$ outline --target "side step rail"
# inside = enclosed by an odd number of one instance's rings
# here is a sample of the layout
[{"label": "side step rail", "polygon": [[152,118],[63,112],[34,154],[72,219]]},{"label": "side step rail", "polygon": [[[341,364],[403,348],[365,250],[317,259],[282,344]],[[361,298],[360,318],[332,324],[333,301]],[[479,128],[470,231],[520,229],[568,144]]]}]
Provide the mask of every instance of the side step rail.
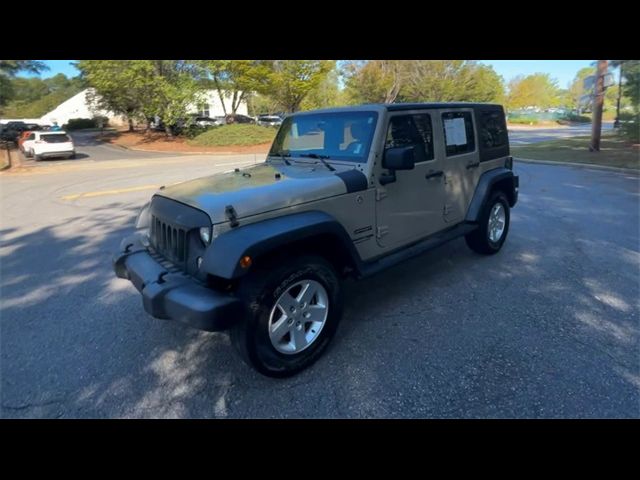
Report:
[{"label": "side step rail", "polygon": [[477,228],[477,224],[466,223],[462,223],[444,231],[439,232],[408,247],[404,247],[396,252],[386,255],[378,260],[365,263],[361,268],[359,277],[362,278],[368,277],[408,259],[412,258],[437,247],[457,237],[464,236]]}]

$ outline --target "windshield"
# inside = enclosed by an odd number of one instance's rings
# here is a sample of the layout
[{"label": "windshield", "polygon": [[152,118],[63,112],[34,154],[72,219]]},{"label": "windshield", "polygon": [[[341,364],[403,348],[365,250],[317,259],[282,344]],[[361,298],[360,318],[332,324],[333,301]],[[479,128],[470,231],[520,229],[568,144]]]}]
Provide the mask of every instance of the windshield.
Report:
[{"label": "windshield", "polygon": [[270,154],[276,156],[282,155],[315,158],[320,157],[333,160],[340,160],[358,162],[366,162],[377,120],[377,112],[352,112],[322,113],[287,117],[283,122],[274,141]]}]

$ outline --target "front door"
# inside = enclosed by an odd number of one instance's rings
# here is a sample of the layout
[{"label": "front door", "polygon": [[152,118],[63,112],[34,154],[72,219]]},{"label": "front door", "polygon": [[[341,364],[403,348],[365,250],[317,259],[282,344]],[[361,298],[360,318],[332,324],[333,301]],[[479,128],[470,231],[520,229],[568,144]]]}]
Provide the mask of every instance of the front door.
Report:
[{"label": "front door", "polygon": [[379,245],[385,249],[393,249],[412,242],[443,229],[444,177],[441,155],[436,154],[441,148],[434,139],[434,125],[432,113],[423,111],[395,112],[389,116],[384,150],[395,147],[414,147],[416,166],[413,170],[395,171],[396,181],[385,185],[378,185],[376,208],[377,222],[376,236]]}]

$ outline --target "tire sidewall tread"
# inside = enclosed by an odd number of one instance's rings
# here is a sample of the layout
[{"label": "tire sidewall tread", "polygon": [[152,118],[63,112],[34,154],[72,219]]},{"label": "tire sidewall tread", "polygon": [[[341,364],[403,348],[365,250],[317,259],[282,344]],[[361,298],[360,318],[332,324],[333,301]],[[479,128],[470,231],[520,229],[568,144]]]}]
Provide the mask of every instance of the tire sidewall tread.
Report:
[{"label": "tire sidewall tread", "polygon": [[[342,297],[339,278],[331,265],[321,257],[304,255],[294,259],[285,260],[278,265],[271,265],[258,268],[242,281],[237,293],[245,301],[247,313],[246,318],[235,325],[230,332],[232,342],[244,360],[262,374],[274,377],[285,377],[293,375],[306,368],[316,361],[327,348],[336,331],[342,312]],[[277,351],[271,343],[268,332],[269,315],[276,300],[293,284],[303,279],[319,281],[325,288],[329,297],[329,310],[327,319],[319,336],[314,343],[298,354],[288,355]]]}]

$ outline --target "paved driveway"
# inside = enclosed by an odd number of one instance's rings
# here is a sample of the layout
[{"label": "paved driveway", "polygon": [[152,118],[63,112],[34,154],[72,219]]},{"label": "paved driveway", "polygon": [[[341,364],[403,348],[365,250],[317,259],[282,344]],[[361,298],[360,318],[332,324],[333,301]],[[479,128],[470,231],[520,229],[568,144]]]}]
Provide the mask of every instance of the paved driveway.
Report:
[{"label": "paved driveway", "polygon": [[[523,145],[552,140],[564,138],[568,138],[578,136],[591,136],[591,124],[554,128],[532,128],[516,126],[509,129],[509,139],[511,145]],[[602,133],[613,131],[613,122],[604,122],[602,126]]]},{"label": "paved driveway", "polygon": [[262,377],[239,361],[225,334],[199,332],[170,322],[154,320],[144,315],[139,295],[128,282],[113,277],[110,258],[155,186],[233,167],[212,165],[210,158],[159,158],[157,164],[135,160],[17,175],[0,174],[1,356],[1,417],[437,417],[640,417],[640,324],[639,179],[634,175],[570,167],[516,163],[521,179],[521,201],[513,212],[510,236],[503,250],[494,257],[477,256],[460,239],[366,281],[346,283],[346,315],[330,350],[314,367],[291,379],[277,380]]}]

